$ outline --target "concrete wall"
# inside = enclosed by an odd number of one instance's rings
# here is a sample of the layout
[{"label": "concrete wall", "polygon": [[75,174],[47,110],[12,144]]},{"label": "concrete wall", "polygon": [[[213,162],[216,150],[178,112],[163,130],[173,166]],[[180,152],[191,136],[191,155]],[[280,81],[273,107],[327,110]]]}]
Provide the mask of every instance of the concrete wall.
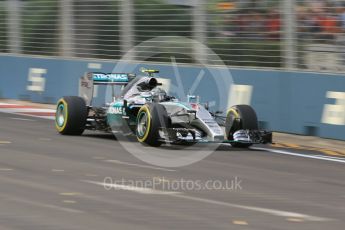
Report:
[{"label": "concrete wall", "polygon": [[[22,99],[44,103],[54,103],[61,97],[65,95],[78,95],[79,79],[85,72],[130,72],[139,73],[139,68],[143,67],[159,69],[161,77],[168,78],[170,93],[183,99],[190,92],[201,96],[201,102],[210,102],[212,110],[226,110],[231,104],[238,103],[251,104],[257,112],[261,125],[266,128],[277,131],[300,134],[310,134],[328,138],[345,140],[345,76],[313,73],[256,70],[235,69],[205,68],[194,66],[179,66],[175,68],[170,65],[154,65],[133,63],[129,64],[89,60],[69,60],[28,57],[0,56],[0,97],[5,98]],[[104,100],[104,90],[99,89],[97,101],[101,104]]]}]

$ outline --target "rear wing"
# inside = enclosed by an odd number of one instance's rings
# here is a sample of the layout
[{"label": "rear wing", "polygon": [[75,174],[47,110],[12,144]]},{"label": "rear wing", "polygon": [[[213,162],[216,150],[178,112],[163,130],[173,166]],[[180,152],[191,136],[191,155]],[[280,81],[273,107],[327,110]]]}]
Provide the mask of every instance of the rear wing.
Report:
[{"label": "rear wing", "polygon": [[120,85],[124,86],[126,85],[136,77],[136,75],[131,73],[107,73],[93,72],[89,72],[80,78],[79,85],[79,96],[83,98],[88,106],[90,105],[93,97],[94,90],[94,86],[97,85]]},{"label": "rear wing", "polygon": [[92,76],[91,77],[94,85],[125,85],[129,83],[130,81],[134,79],[136,75],[135,74],[125,73],[87,73]]}]

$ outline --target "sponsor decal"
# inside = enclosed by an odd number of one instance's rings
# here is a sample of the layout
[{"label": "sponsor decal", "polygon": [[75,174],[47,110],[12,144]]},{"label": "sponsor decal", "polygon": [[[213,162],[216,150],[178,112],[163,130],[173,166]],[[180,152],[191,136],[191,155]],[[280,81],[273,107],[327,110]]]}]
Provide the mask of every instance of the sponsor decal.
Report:
[{"label": "sponsor decal", "polygon": [[328,104],[324,105],[324,108],[322,116],[321,123],[333,125],[345,125],[345,92],[340,92],[328,91],[326,94],[326,98],[332,99],[336,100],[334,104]]},{"label": "sponsor decal", "polygon": [[36,92],[44,92],[45,90],[46,79],[45,78],[43,75],[47,74],[47,69],[35,68],[31,68],[29,69],[28,80],[31,84],[27,86],[27,90],[29,91]]},{"label": "sponsor decal", "polygon": [[108,114],[113,114],[120,115],[118,114],[122,115],[123,113],[123,108],[121,107],[110,107],[108,110]]},{"label": "sponsor decal", "polygon": [[126,74],[119,74],[115,73],[109,74],[98,73],[94,73],[93,76],[93,80],[95,81],[99,81],[116,82],[128,82],[128,75]]}]

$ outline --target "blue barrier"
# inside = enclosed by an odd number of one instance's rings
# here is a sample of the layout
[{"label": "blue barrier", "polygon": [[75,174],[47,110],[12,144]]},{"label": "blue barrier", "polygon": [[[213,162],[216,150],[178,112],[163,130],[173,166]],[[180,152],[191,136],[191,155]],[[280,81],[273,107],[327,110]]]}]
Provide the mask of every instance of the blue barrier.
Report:
[{"label": "blue barrier", "polygon": [[[308,134],[335,139],[345,140],[345,76],[341,75],[295,72],[257,70],[204,68],[196,66],[177,66],[181,77],[181,85],[171,65],[159,65],[128,63],[120,68],[124,71],[139,73],[139,67],[160,69],[160,76],[171,80],[171,84],[176,86],[173,94],[180,89],[179,98],[182,94],[187,95],[194,82],[200,80],[198,86],[193,93],[201,96],[203,102],[214,101],[214,109],[227,110],[229,93],[232,82],[230,77],[222,74],[217,75],[218,71],[230,71],[235,85],[248,85],[252,87],[250,104],[256,109],[261,124],[267,128],[275,131],[308,135]],[[79,79],[86,72],[112,72],[117,63],[113,62],[86,60],[69,60],[32,57],[0,56],[0,97],[4,98],[21,99],[42,103],[54,103],[61,97],[65,95],[78,95]],[[98,103],[104,101],[104,90],[99,90]],[[205,73],[201,80],[198,77],[202,69]],[[95,67],[100,67],[100,69],[91,69]]]}]

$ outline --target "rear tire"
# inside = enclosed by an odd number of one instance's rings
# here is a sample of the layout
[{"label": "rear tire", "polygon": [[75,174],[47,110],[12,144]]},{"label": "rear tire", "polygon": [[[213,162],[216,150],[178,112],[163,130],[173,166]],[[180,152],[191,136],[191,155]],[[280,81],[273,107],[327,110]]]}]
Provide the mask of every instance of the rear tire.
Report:
[{"label": "rear tire", "polygon": [[88,114],[88,110],[87,109],[86,104],[83,98],[75,96],[67,96],[62,98],[58,101],[57,106],[55,118],[55,125],[58,132],[63,135],[80,135],[84,132],[87,118]]},{"label": "rear tire", "polygon": [[171,123],[166,110],[164,106],[156,103],[148,104],[141,107],[138,113],[137,118],[136,135],[139,142],[146,144],[150,146],[157,147],[162,144],[162,141],[158,139],[160,138],[159,132],[160,128],[168,128]]},{"label": "rear tire", "polygon": [[[241,130],[258,130],[258,122],[256,113],[252,107],[248,105],[237,105],[230,108],[227,113],[226,121],[225,126],[225,130],[227,137],[228,140],[233,140],[233,135],[236,131]],[[230,144],[234,147],[247,148],[251,146],[253,144],[247,143],[232,143]]]}]

